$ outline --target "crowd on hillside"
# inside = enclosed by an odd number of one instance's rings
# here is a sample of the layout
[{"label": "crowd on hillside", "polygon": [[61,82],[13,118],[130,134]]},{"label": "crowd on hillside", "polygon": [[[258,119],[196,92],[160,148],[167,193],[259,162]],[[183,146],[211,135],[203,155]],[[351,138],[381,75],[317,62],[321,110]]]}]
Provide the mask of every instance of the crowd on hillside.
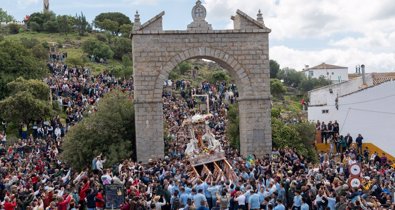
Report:
[{"label": "crowd on hillside", "polygon": [[[105,204],[104,186],[111,184],[124,185],[125,201],[121,206],[122,210],[137,209],[174,210],[178,209],[193,210],[217,209],[222,210],[254,210],[315,209],[319,210],[352,209],[394,209],[395,173],[390,161],[377,155],[367,161],[360,158],[359,148],[348,144],[343,151],[342,143],[339,152],[321,153],[316,164],[295,153],[291,148],[274,151],[273,155],[260,159],[252,156],[248,158],[239,156],[237,151],[230,148],[224,134],[227,122],[226,115],[229,106],[237,101],[238,93],[236,85],[232,83],[220,82],[213,84],[206,81],[195,87],[188,80],[166,81],[163,96],[167,155],[164,159],[152,160],[147,164],[125,160],[116,167],[106,168],[104,155],[93,158],[92,165],[83,171],[76,171],[60,161],[62,138],[72,126],[80,121],[87,115],[96,111],[96,105],[103,95],[116,88],[129,92],[133,98],[133,79],[118,79],[106,71],[94,77],[88,69],[70,67],[62,63],[55,62],[47,64],[53,75],[45,80],[51,89],[53,100],[58,102],[66,116],[65,122],[59,116],[47,121],[35,122],[29,130],[26,125],[21,125],[19,132],[20,140],[14,144],[1,146],[0,172],[0,197],[2,208],[6,210],[21,209],[46,210],[103,209]],[[182,126],[183,120],[197,113],[203,113],[208,111],[213,115],[209,120],[209,126],[226,151],[227,157],[238,177],[236,181],[225,180],[209,183],[198,181],[193,183],[189,183],[188,161],[183,155],[188,138],[188,131]],[[362,169],[360,178],[362,185],[356,188],[350,187],[350,173],[349,166],[356,163],[360,164]],[[339,136],[339,125],[335,122],[325,126],[325,139],[333,139]]]}]

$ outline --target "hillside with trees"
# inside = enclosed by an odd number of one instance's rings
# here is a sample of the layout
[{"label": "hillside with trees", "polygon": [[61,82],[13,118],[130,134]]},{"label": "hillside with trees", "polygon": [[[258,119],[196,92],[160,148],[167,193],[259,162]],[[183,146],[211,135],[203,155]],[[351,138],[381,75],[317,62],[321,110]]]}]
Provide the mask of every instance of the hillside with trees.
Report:
[{"label": "hillside with trees", "polygon": [[[65,60],[66,65],[90,69],[94,75],[106,71],[120,78],[128,78],[133,74],[132,47],[129,35],[134,25],[126,15],[116,12],[102,13],[97,15],[92,24],[88,23],[83,13],[73,15],[58,15],[52,12],[43,13],[37,12],[30,15],[25,21],[25,25],[9,24],[0,28],[0,100],[1,118],[15,125],[19,122],[30,123],[37,119],[30,113],[36,113],[45,118],[49,118],[60,113],[58,109],[51,104],[49,90],[41,81],[50,73],[46,66],[50,54],[68,55]],[[317,79],[307,78],[302,72],[287,68],[282,68],[275,60],[270,60],[270,83],[273,103],[272,112],[273,144],[275,148],[293,147],[301,154],[312,159],[316,157],[313,146],[314,126],[306,122],[306,114],[300,101],[307,100],[307,92],[314,89],[331,83],[323,78]],[[91,155],[89,152],[75,153],[81,138],[91,139],[85,143],[89,148],[93,148],[91,143],[111,136],[109,129],[119,130],[120,135],[113,141],[128,150],[132,150],[133,144],[125,144],[120,141],[134,133],[124,133],[123,126],[133,127],[133,112],[124,114],[125,108],[132,110],[133,104],[119,92],[105,97],[99,108],[99,112],[85,120],[73,129],[67,137],[68,141],[65,145],[67,157],[74,157],[68,160],[76,165],[83,163],[83,159]],[[215,62],[192,59],[181,63],[170,73],[169,78],[173,80],[191,80],[193,85],[197,85],[204,81],[214,82],[221,81],[233,82],[230,74]],[[229,107],[227,135],[233,147],[239,148],[239,124],[237,104]],[[110,162],[115,162],[127,156],[127,152],[113,153],[120,149],[111,147],[105,149],[110,155]],[[14,20],[12,16],[0,9],[0,17],[3,22],[9,22]],[[101,133],[92,139],[80,133]],[[98,124],[98,120],[104,123],[92,130],[91,124]],[[104,151],[103,148],[94,148],[91,152]],[[110,124],[118,120],[119,124],[114,127]]]}]

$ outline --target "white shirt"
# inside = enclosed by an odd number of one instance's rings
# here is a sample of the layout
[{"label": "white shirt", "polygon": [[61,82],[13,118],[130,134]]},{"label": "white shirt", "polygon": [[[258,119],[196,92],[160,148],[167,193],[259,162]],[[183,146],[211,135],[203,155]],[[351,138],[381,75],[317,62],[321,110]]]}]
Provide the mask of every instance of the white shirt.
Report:
[{"label": "white shirt", "polygon": [[96,163],[96,168],[101,171],[103,170],[103,162],[104,164],[105,160],[97,160]]},{"label": "white shirt", "polygon": [[238,205],[245,205],[246,198],[244,194],[242,194],[236,198],[236,200],[238,203]]},{"label": "white shirt", "polygon": [[61,134],[61,130],[58,126],[55,130],[55,135],[59,137]]}]

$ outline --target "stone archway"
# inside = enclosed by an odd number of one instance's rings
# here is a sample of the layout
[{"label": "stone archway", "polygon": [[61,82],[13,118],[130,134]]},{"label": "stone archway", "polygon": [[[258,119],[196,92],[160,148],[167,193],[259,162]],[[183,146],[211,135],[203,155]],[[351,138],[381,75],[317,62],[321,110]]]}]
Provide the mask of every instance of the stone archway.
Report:
[{"label": "stone archway", "polygon": [[270,153],[272,149],[270,112],[270,89],[268,43],[268,36],[270,29],[266,28],[259,12],[257,21],[239,10],[232,18],[234,25],[234,30],[212,30],[211,26],[205,20],[206,11],[198,0],[192,14],[194,21],[188,25],[188,30],[176,31],[163,31],[162,23],[164,11],[141,26],[138,12],[135,17],[135,27],[132,34],[135,96],[136,136],[137,159],[145,162],[150,158],[160,158],[164,156],[163,124],[163,106],[162,101],[163,81],[167,79],[170,72],[182,61],[194,58],[206,58],[214,61],[228,70],[240,90],[239,105],[241,155],[255,154],[260,157]]}]

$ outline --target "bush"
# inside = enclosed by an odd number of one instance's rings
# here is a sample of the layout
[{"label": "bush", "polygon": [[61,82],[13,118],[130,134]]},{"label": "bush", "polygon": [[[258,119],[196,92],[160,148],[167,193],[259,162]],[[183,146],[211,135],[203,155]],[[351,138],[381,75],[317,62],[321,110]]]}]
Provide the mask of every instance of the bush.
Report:
[{"label": "bush", "polygon": [[284,86],[280,80],[276,79],[271,79],[270,82],[271,94],[276,97],[281,98],[286,92],[286,87]]},{"label": "bush", "polygon": [[238,110],[238,106],[237,104],[233,104],[232,106],[231,104],[227,113],[228,122],[226,130],[226,135],[230,143],[231,147],[232,147],[239,150],[240,148],[240,140],[239,123]]},{"label": "bush", "polygon": [[82,58],[78,58],[72,57],[70,58],[68,58],[68,63],[73,66],[84,66],[84,65],[87,61]]},{"label": "bush", "polygon": [[131,53],[132,51],[132,47],[131,40],[126,38],[120,37],[116,37],[112,40],[111,49],[114,53],[114,58],[120,60],[121,60],[123,56]]},{"label": "bush", "polygon": [[306,92],[307,92],[314,89],[329,85],[332,83],[331,81],[324,78],[325,77],[320,77],[319,79],[313,78],[308,78],[302,81],[299,87],[300,90]]},{"label": "bush", "polygon": [[99,33],[97,34],[96,35],[97,40],[104,42],[107,42],[107,38],[106,35]]},{"label": "bush", "polygon": [[58,23],[54,20],[50,20],[52,21],[45,22],[43,25],[44,30],[47,32],[51,33],[55,33],[59,32],[58,29]]},{"label": "bush", "polygon": [[44,59],[48,59],[48,49],[47,49],[41,45],[37,45],[33,47],[32,50],[33,53],[36,58],[44,60]]},{"label": "bush", "polygon": [[42,31],[42,29],[41,25],[36,22],[32,21],[29,23],[29,27],[31,31],[35,31],[38,32]]},{"label": "bush", "polygon": [[85,118],[82,122],[71,128],[65,139],[62,149],[64,150],[61,156],[63,160],[77,170],[90,166],[92,159],[101,153],[107,158],[106,165],[108,166],[128,158],[133,157],[135,145],[134,114],[133,104],[128,94],[116,91],[108,93],[98,104],[98,111]]},{"label": "bush", "polygon": [[85,41],[82,45],[82,47],[85,53],[86,53],[89,55],[93,55],[99,58],[111,59],[114,55],[114,53],[108,45],[104,43],[97,40],[92,39]]},{"label": "bush", "polygon": [[[317,155],[314,148],[315,129],[314,125],[310,123],[286,124],[279,119],[277,119],[280,115],[280,110],[275,107],[272,111],[272,132],[273,148],[281,149],[284,148],[293,148],[299,154],[308,159],[312,161],[317,161]],[[240,148],[239,118],[238,115],[238,105],[230,105],[227,115],[228,121],[226,131],[226,135],[229,141],[231,146],[236,149]]]},{"label": "bush", "polygon": [[274,118],[280,118],[281,116],[281,110],[278,108],[272,108],[271,111],[271,116]]},{"label": "bush", "polygon": [[20,39],[20,40],[22,44],[25,48],[31,49],[35,46],[39,44],[39,41],[37,39],[33,38],[27,39],[29,38],[23,37],[21,38]]},{"label": "bush", "polygon": [[42,46],[47,49],[49,49],[49,43],[45,41],[45,42],[42,43]]},{"label": "bush", "polygon": [[11,23],[12,24],[8,24],[8,27],[7,25],[10,34],[18,34],[21,27],[21,26],[17,24]]},{"label": "bush", "polygon": [[317,157],[314,146],[315,131],[315,127],[312,123],[308,123],[286,124],[280,120],[272,117],[272,133],[273,147],[281,149],[284,148],[292,148],[300,155],[312,161],[317,161]]},{"label": "bush", "polygon": [[227,81],[229,78],[225,72],[223,71],[217,71],[213,73],[210,79],[211,84],[212,83],[216,83],[218,81]]}]

